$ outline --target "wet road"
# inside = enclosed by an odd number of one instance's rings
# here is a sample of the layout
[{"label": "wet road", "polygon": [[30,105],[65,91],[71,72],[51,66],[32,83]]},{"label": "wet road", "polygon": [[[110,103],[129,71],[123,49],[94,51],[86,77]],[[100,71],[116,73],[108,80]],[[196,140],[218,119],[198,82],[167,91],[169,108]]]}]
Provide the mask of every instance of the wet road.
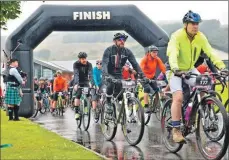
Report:
[{"label": "wet road", "polygon": [[[69,107],[65,113],[63,117],[53,116],[49,113],[43,115],[39,114],[33,121],[39,124],[47,129],[52,131],[70,140],[78,143],[88,148],[109,158],[114,160],[129,159],[136,160],[134,159],[147,160],[175,160],[173,159],[182,160],[200,160],[204,159],[199,152],[197,145],[195,141],[195,136],[193,135],[188,136],[188,144],[184,145],[183,147],[177,154],[169,153],[162,143],[161,135],[161,131],[159,122],[153,114],[150,123],[145,128],[144,136],[142,140],[136,147],[130,146],[126,141],[119,125],[117,133],[113,141],[107,141],[105,140],[101,131],[100,125],[95,123],[92,120],[88,131],[77,129],[75,120],[74,119],[74,113]],[[228,150],[223,160],[229,160],[229,153]]]}]

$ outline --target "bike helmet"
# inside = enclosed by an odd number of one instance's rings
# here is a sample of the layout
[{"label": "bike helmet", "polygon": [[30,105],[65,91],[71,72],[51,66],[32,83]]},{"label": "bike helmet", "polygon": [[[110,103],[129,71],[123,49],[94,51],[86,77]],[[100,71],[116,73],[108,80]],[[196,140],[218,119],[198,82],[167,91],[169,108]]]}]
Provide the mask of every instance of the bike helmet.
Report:
[{"label": "bike helmet", "polygon": [[155,51],[159,51],[158,47],[157,47],[153,45],[152,45],[148,47],[148,52]]},{"label": "bike helmet", "polygon": [[193,22],[196,23],[200,23],[202,21],[200,15],[197,13],[195,13],[190,10],[188,13],[187,12],[183,18],[183,23]]},{"label": "bike helmet", "polygon": [[87,53],[83,52],[81,52],[78,54],[78,58],[87,58]]},{"label": "bike helmet", "polygon": [[59,70],[55,73],[58,74],[62,74],[62,72],[63,71]]},{"label": "bike helmet", "polygon": [[125,40],[127,40],[128,36],[123,33],[116,33],[113,38],[113,40],[116,40],[122,38]]}]

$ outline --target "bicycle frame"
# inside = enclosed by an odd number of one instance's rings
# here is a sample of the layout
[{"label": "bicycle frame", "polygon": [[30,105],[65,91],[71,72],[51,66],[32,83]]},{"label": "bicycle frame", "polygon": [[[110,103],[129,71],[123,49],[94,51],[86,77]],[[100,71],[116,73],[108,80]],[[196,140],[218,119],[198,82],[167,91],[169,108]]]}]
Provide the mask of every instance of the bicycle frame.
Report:
[{"label": "bicycle frame", "polygon": [[[199,88],[195,88],[193,92],[192,92],[190,96],[185,102],[182,106],[182,113],[181,111],[182,117],[181,115],[182,119],[182,123],[184,124],[185,128],[186,129],[190,127],[191,125],[195,126],[196,114],[198,111],[199,110],[202,118],[203,116],[204,118],[204,113],[201,103],[202,101],[211,96],[211,94],[207,95],[206,95],[201,98],[201,93],[207,93],[204,91],[199,90]],[[190,117],[188,121],[185,120],[185,112],[187,108],[189,103],[192,99],[193,97],[193,102],[192,109],[190,113]],[[203,125],[204,128],[205,126],[204,121],[202,121]],[[187,132],[184,133],[186,134],[185,136],[189,133]]]},{"label": "bicycle frame", "polygon": [[[129,92],[133,94],[132,96],[135,96],[133,92],[128,91],[128,89],[126,88],[122,88],[118,95],[116,97],[112,96],[112,100],[115,104],[116,108],[115,107],[116,111],[118,106],[118,108],[122,107],[121,108],[119,112],[118,118],[116,118],[115,123],[116,124],[120,123],[121,121],[122,116],[124,112],[125,107],[124,104],[124,100],[128,99],[128,97],[124,94]],[[118,99],[122,94],[123,96],[122,104],[121,107],[118,101]],[[136,85],[135,87],[132,88],[135,89]]]}]

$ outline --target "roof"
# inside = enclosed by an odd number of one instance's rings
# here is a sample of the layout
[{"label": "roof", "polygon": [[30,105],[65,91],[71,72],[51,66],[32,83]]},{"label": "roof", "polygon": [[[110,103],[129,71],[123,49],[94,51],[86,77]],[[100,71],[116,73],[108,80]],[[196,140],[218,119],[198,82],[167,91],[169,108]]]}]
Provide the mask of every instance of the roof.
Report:
[{"label": "roof", "polygon": [[44,66],[53,70],[60,70],[66,72],[71,72],[73,71],[69,70],[63,66],[61,66],[57,64],[50,62],[44,61],[39,59],[39,60],[34,58],[34,63],[36,63],[40,65]]}]

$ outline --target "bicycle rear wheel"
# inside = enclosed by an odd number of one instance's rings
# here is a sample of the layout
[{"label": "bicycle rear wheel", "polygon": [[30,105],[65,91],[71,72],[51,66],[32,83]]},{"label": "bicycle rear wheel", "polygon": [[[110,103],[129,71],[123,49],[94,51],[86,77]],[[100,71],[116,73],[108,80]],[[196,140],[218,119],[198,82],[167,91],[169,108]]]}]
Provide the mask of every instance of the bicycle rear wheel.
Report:
[{"label": "bicycle rear wheel", "polygon": [[110,141],[115,137],[117,130],[117,125],[115,121],[116,121],[116,115],[115,104],[112,103],[113,107],[113,111],[112,118],[113,116],[112,120],[110,120],[106,119],[105,106],[106,102],[104,102],[102,106],[101,117],[101,129],[104,136],[106,140]]},{"label": "bicycle rear wheel", "polygon": [[172,122],[171,111],[172,99],[168,99],[165,103],[163,108],[162,111],[161,121],[162,135],[163,142],[165,146],[170,152],[175,153],[179,151],[182,148],[183,144],[179,143],[175,143],[173,140],[172,133],[172,129],[171,120]]},{"label": "bicycle rear wheel", "polygon": [[91,111],[91,104],[88,99],[89,98],[85,98],[84,101],[83,105],[84,103],[83,110],[83,115],[82,119],[83,117],[83,122],[84,130],[87,131],[89,127],[90,123]]},{"label": "bicycle rear wheel", "polygon": [[[141,140],[143,136],[144,132],[145,123],[144,116],[144,111],[142,106],[139,100],[133,97],[128,99],[128,112],[124,107],[123,117],[122,128],[124,136],[128,143],[133,146],[138,144]],[[132,114],[127,114],[130,112]]]},{"label": "bicycle rear wheel", "polygon": [[[220,159],[224,156],[227,150],[229,142],[229,126],[228,119],[225,108],[220,101],[220,100],[215,97],[209,97],[203,100],[202,99],[201,105],[203,106],[204,112],[204,117],[201,116],[203,115],[199,113],[197,118],[197,122],[196,137],[198,147],[201,153],[205,159],[213,160]],[[221,144],[217,146],[221,148],[222,149],[217,149],[220,151],[217,153],[213,152],[213,150],[210,148],[212,145],[210,147],[205,145],[209,142],[213,143],[217,143]],[[205,134],[207,138],[202,138],[201,135],[201,131]],[[209,139],[209,141],[202,144],[202,141],[206,139]],[[206,109],[210,107],[211,108],[209,113],[206,112]],[[213,112],[217,106],[218,109],[217,112]],[[204,125],[203,127],[202,118],[204,121]]]}]

